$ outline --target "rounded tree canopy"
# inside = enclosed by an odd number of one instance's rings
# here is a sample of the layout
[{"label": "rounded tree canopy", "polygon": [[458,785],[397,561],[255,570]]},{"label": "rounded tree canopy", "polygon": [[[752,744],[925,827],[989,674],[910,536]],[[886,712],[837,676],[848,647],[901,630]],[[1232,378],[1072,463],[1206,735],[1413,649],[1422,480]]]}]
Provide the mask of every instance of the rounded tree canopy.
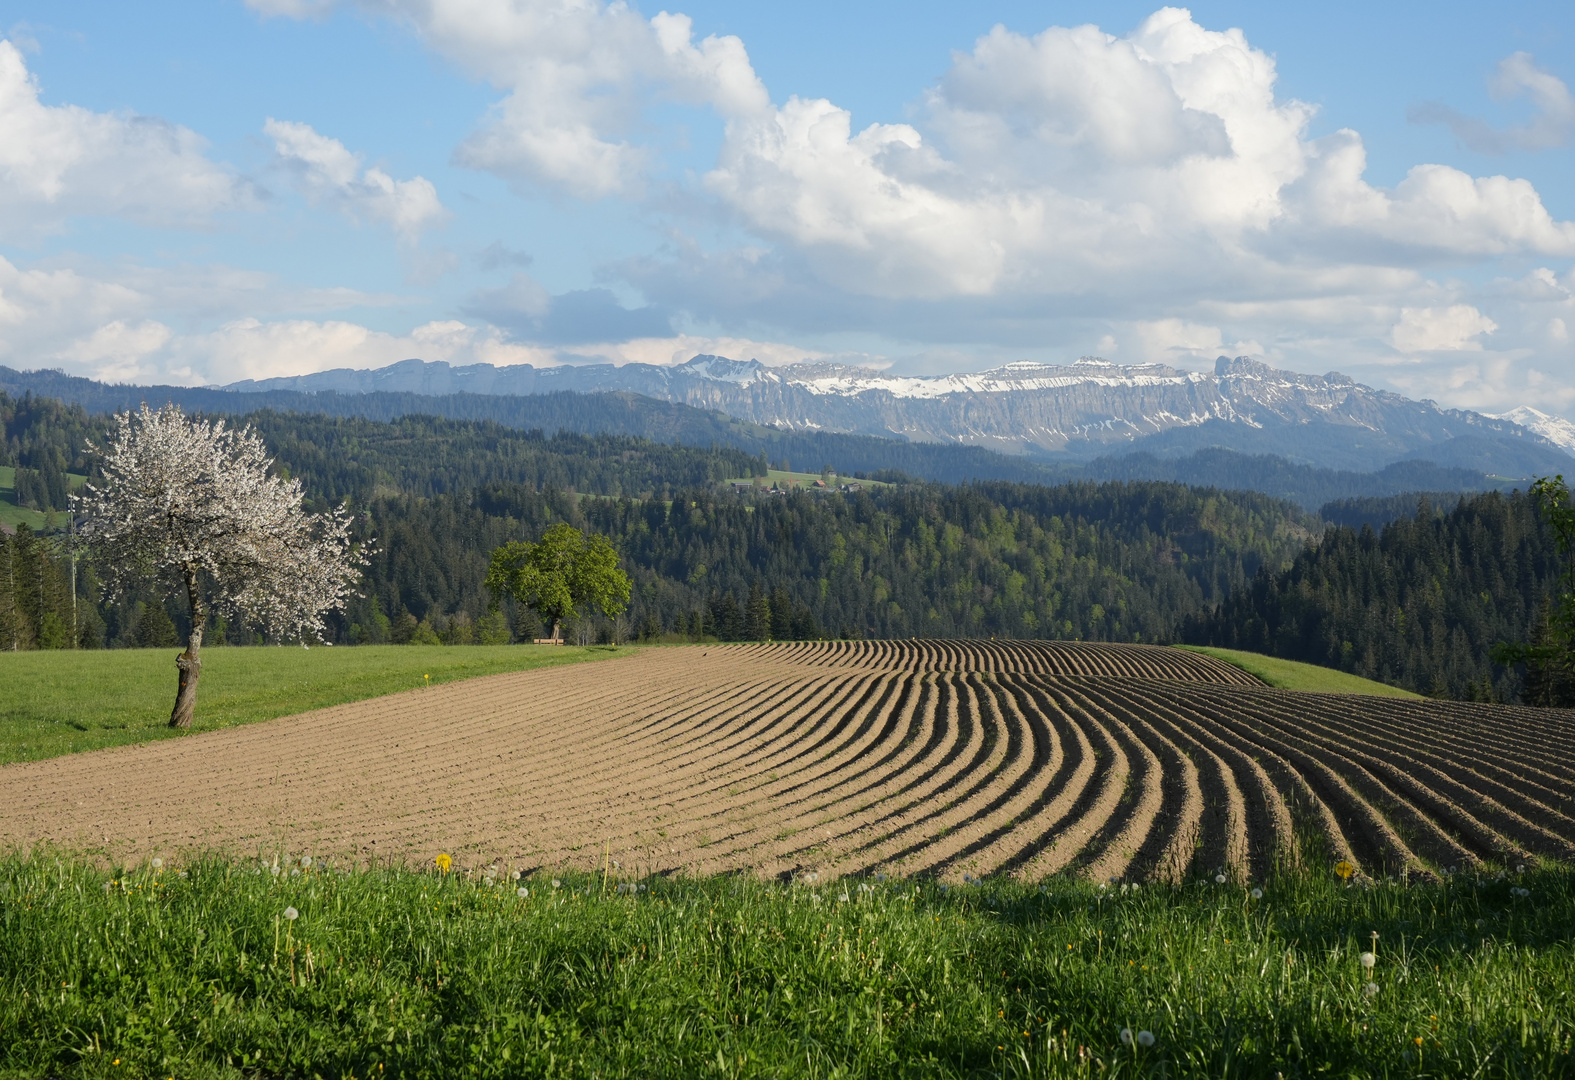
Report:
[{"label": "rounded tree canopy", "polygon": [[507,594],[523,605],[534,610],[556,630],[558,623],[576,617],[578,605],[593,604],[608,616],[616,616],[625,609],[631,590],[630,578],[618,566],[618,555],[609,539],[597,534],[586,535],[571,525],[561,523],[548,528],[537,543],[513,541],[493,551],[485,583],[495,596]]}]

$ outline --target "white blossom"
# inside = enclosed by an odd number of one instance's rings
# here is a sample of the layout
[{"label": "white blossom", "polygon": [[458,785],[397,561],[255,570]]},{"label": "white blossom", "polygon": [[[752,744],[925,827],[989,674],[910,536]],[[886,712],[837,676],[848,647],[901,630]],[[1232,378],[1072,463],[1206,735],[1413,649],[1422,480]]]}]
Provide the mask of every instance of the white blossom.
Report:
[{"label": "white blossom", "polygon": [[103,454],[101,483],[88,483],[73,502],[82,519],[81,536],[98,553],[100,574],[114,593],[154,580],[166,587],[183,588],[201,605],[204,585],[212,589],[220,604],[283,639],[322,639],[324,613],[342,609],[368,559],[351,541],[351,516],[345,506],[317,516],[303,511],[300,481],[269,475],[272,462],[260,437],[249,428],[230,430],[223,419],[211,422],[189,419],[172,403],[152,412],[144,403],[139,412],[118,414],[113,438]]}]

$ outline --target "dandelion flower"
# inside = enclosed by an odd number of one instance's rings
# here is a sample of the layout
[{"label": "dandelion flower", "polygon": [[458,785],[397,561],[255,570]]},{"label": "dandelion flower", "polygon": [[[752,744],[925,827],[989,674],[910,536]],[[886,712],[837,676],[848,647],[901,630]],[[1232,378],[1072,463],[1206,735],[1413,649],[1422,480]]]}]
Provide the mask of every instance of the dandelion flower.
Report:
[{"label": "dandelion flower", "polygon": [[1362,967],[1367,970],[1372,970],[1376,962],[1376,957],[1374,953],[1370,952],[1364,952],[1359,956],[1359,961]]},{"label": "dandelion flower", "polygon": [[1119,1032],[1119,1037],[1122,1044],[1128,1046],[1132,1045],[1134,1037],[1132,1029],[1125,1027]]},{"label": "dandelion flower", "polygon": [[529,897],[529,890],[527,887],[521,886],[516,891],[519,898],[523,899]]},{"label": "dandelion flower", "polygon": [[156,857],[151,860],[151,867],[156,870],[163,868],[163,859]]},{"label": "dandelion flower", "polygon": [[1356,867],[1349,861],[1343,860],[1335,865],[1334,872],[1343,880],[1347,880],[1352,877],[1356,871]]},{"label": "dandelion flower", "polygon": [[434,862],[437,867],[441,872],[446,873],[452,868],[452,859],[447,853],[440,853],[435,857]]},{"label": "dandelion flower", "polygon": [[1257,900],[1261,899],[1263,895],[1263,889],[1256,887],[1252,889],[1250,894],[1253,900]]},{"label": "dandelion flower", "polygon": [[1142,1030],[1137,1033],[1136,1040],[1139,1045],[1146,1048],[1154,1045],[1155,1037],[1149,1030]]},{"label": "dandelion flower", "polygon": [[287,906],[283,913],[284,917],[287,921],[294,921],[298,918],[299,912],[292,906]]},{"label": "dandelion flower", "polygon": [[1368,982],[1363,989],[1364,994],[1369,997],[1373,997],[1379,992],[1379,988],[1377,984],[1373,982]]}]

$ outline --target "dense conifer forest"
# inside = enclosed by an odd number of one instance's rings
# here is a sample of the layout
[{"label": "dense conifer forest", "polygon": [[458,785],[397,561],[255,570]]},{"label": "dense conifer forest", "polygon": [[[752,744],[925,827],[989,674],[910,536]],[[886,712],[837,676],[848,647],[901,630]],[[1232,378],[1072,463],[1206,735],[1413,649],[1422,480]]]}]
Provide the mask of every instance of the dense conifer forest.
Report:
[{"label": "dense conifer forest", "polygon": [[1392,521],[1381,530],[1332,527],[1284,572],[1261,571],[1248,588],[1234,592],[1204,625],[1189,628],[1188,635],[1197,640],[1334,667],[1432,695],[1459,698],[1509,700],[1519,692],[1520,674],[1493,664],[1488,652],[1495,643],[1528,639],[1555,586],[1561,565],[1549,528],[1527,495],[1490,493],[1465,498],[1441,514],[1424,500],[1416,514]]},{"label": "dense conifer forest", "polygon": [[[541,633],[531,613],[495,604],[482,585],[490,550],[511,539],[534,539],[553,522],[568,522],[612,537],[635,584],[628,611],[615,622],[590,614],[570,630],[587,640],[951,636],[995,636],[1221,644],[1332,666],[1427,693],[1456,697],[1515,698],[1521,675],[1490,662],[1492,644],[1528,637],[1560,568],[1551,538],[1530,500],[1519,493],[1349,500],[1325,506],[1323,518],[1266,495],[1161,482],[931,484],[913,481],[850,492],[734,492],[720,480],[756,476],[781,463],[728,446],[694,447],[617,435],[547,434],[486,422],[406,415],[390,421],[264,411],[246,417],[274,450],[279,471],[299,479],[315,509],[347,499],[360,513],[360,535],[377,542],[365,592],[333,626],[336,642],[503,642]],[[74,559],[58,513],[49,536],[21,524],[0,540],[0,649],[171,645],[183,627],[179,606],[149,594],[104,602],[89,558]],[[70,486],[95,468],[88,445],[105,439],[109,419],[41,398],[0,397],[0,466],[16,469],[10,500],[19,509],[63,511]],[[219,621],[208,633],[212,643],[258,643],[254,631]]]}]

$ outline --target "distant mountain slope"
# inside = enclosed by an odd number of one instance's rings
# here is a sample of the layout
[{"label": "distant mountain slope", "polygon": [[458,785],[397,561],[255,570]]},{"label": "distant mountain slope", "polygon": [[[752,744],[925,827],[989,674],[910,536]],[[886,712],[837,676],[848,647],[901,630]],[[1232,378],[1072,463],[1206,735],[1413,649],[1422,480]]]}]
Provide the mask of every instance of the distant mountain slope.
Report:
[{"label": "distant mountain slope", "polygon": [[1569,453],[1575,456],[1575,423],[1560,417],[1551,416],[1529,406],[1522,406],[1506,413],[1496,414],[1494,418],[1515,423],[1530,430],[1556,444]]},{"label": "distant mountain slope", "polygon": [[96,414],[173,401],[192,411],[240,416],[260,409],[381,420],[422,413],[456,420],[487,421],[518,429],[628,435],[695,446],[724,445],[812,471],[828,464],[842,472],[903,474],[918,479],[955,483],[978,479],[1048,484],[1077,480],[1167,480],[1226,489],[1254,490],[1295,501],[1310,511],[1331,500],[1391,496],[1411,491],[1476,490],[1513,485],[1488,480],[1480,469],[1447,468],[1419,461],[1398,462],[1375,472],[1322,468],[1270,454],[1246,454],[1213,446],[1167,457],[1146,452],[1117,454],[1081,462],[1004,455],[978,447],[838,433],[791,431],[738,420],[720,413],[628,393],[567,393],[508,396],[465,393],[431,396],[408,392],[308,392],[274,389],[240,393],[214,388],[109,385],[52,371],[20,372],[0,366],[0,390],[18,396],[29,393],[75,403]]},{"label": "distant mountain slope", "polygon": [[702,354],[681,365],[610,364],[552,368],[469,366],[411,360],[373,371],[344,369],[290,378],[231,384],[230,391],[470,393],[528,395],[565,390],[576,392],[627,391],[794,431],[841,432],[986,447],[1007,453],[1085,461],[1128,448],[1181,456],[1210,446],[1284,457],[1337,469],[1375,468],[1410,456],[1502,476],[1527,477],[1561,467],[1566,457],[1557,444],[1517,423],[1373,389],[1337,373],[1315,376],[1278,370],[1247,358],[1219,358],[1212,373],[1185,371],[1158,364],[1120,365],[1089,357],[1069,366],[1022,362],[979,373],[910,378],[832,363],[807,363],[778,367]]}]

